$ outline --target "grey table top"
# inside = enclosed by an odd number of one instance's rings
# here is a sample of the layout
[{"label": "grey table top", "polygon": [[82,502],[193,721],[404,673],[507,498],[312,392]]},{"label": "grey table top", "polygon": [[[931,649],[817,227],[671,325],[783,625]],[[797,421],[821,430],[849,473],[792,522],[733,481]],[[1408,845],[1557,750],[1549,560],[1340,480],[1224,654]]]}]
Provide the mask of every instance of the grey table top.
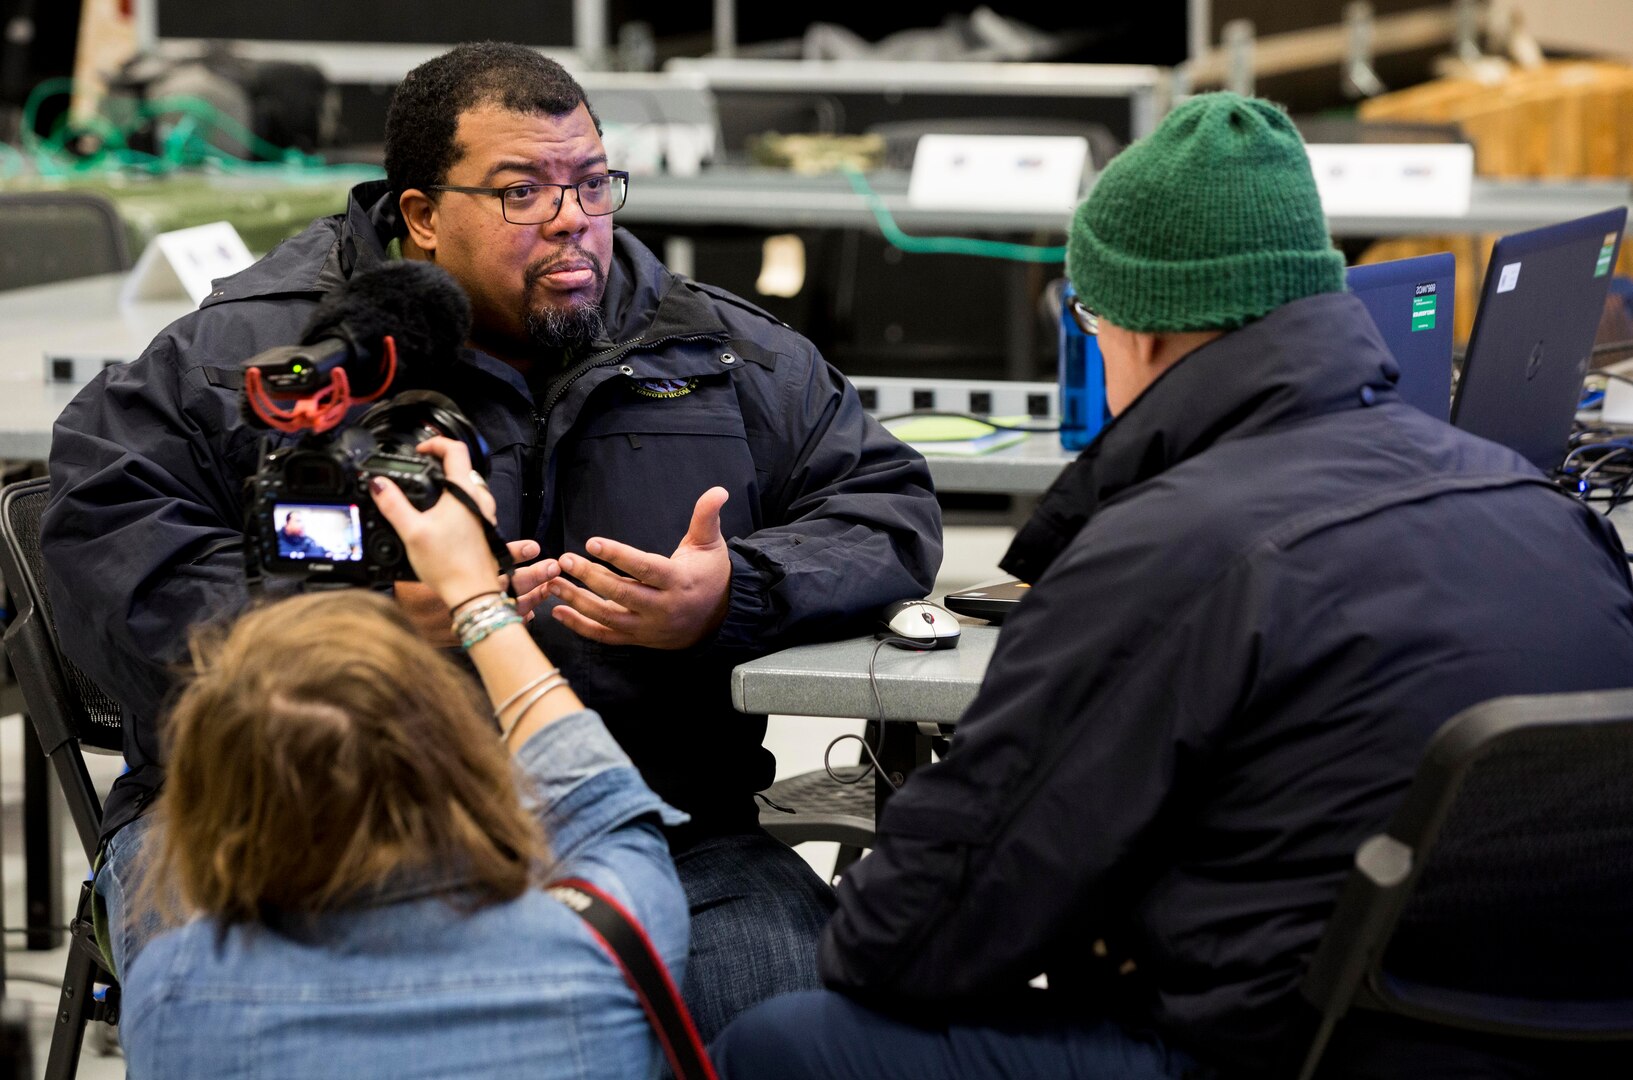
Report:
[{"label": "grey table top", "polygon": [[998,636],[998,627],[965,624],[957,648],[917,653],[887,645],[879,649],[874,667],[879,697],[877,705],[868,675],[869,663],[879,642],[867,637],[794,647],[738,666],[732,676],[733,703],[742,712],[878,719],[882,703],[884,716],[890,720],[956,722],[973,700],[990,661]]},{"label": "grey table top", "polygon": [[144,302],[121,306],[117,297],[126,275],[111,274],[0,293],[0,458],[43,460],[48,455],[52,423],[81,387],[46,382],[46,358],[70,356],[91,363],[93,369],[103,361],[128,361],[136,358],[158,332],[194,306],[186,301]]},{"label": "grey table top", "polygon": [[1046,490],[1067,464],[1076,458],[1078,452],[1062,449],[1057,436],[1049,434],[1032,434],[1020,442],[987,454],[975,456],[941,456],[925,454],[937,490],[946,491],[988,493],[1038,494]]}]

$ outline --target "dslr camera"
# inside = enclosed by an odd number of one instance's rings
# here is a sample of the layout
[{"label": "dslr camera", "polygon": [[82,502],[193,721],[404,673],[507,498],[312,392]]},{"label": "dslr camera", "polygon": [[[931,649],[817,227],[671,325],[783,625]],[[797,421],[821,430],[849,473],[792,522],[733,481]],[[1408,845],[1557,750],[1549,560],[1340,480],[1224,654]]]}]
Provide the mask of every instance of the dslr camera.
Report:
[{"label": "dslr camera", "polygon": [[[486,476],[490,462],[481,436],[449,397],[418,388],[381,400],[401,375],[416,383],[439,368],[451,367],[471,327],[470,303],[448,273],[428,263],[395,262],[358,275],[318,305],[303,335],[303,344],[273,348],[245,362],[242,414],[248,424],[300,437],[277,447],[264,439],[260,467],[246,482],[246,571],[253,581],[263,573],[300,576],[307,580],[372,586],[415,578],[402,543],[374,505],[368,484],[376,476],[393,480],[417,509],[427,510],[440,498],[445,481],[438,461],[414,449],[429,437],[445,436],[464,443],[476,470]],[[345,423],[354,406],[377,401],[353,425]]]},{"label": "dslr camera", "polygon": [[348,584],[374,585],[415,578],[401,541],[373,503],[368,482],[377,475],[394,481],[417,509],[426,510],[436,503],[443,489],[443,474],[437,459],[416,452],[415,445],[435,435],[446,436],[465,443],[479,472],[487,473],[487,457],[479,434],[451,400],[432,391],[409,391],[376,405],[339,434],[311,434],[267,454],[252,479],[246,533],[248,559],[254,571]]}]

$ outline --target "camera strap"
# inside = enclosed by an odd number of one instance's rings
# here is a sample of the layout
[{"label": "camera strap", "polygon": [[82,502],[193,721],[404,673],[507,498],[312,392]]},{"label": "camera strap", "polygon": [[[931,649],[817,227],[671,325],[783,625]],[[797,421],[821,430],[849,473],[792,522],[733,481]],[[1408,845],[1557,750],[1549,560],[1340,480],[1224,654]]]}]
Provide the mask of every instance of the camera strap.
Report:
[{"label": "camera strap", "polygon": [[583,879],[572,878],[549,883],[546,892],[582,917],[592,934],[613,958],[640,1002],[676,1080],[716,1080],[716,1074],[703,1047],[702,1040],[664,962],[636,918],[609,895]]},{"label": "camera strap", "polygon": [[443,490],[461,504],[474,516],[481,526],[490,551],[497,560],[501,574],[505,576],[507,594],[515,599],[514,576],[516,565],[507,545],[472,497],[456,484],[444,482]]}]

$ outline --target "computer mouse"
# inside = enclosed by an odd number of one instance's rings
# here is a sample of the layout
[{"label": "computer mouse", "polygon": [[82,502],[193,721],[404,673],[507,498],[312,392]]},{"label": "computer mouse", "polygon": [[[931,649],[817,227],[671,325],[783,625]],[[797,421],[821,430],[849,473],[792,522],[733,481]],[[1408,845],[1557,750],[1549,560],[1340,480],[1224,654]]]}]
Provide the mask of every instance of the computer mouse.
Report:
[{"label": "computer mouse", "polygon": [[949,611],[927,600],[901,600],[886,606],[881,612],[878,636],[882,638],[902,638],[923,648],[937,649],[955,647],[960,634],[960,626],[956,617]]}]

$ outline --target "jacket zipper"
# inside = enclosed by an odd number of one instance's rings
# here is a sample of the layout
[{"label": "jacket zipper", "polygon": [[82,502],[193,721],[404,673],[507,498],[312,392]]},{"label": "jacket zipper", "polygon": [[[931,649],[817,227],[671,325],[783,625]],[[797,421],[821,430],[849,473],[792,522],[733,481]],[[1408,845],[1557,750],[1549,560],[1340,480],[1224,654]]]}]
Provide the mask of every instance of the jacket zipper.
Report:
[{"label": "jacket zipper", "polygon": [[535,432],[534,443],[524,458],[527,475],[524,479],[523,527],[537,529],[542,518],[544,489],[544,450],[549,415],[570,387],[591,370],[614,363],[639,346],[656,347],[682,341],[700,340],[721,336],[715,333],[666,336],[649,342],[639,337],[587,358],[562,375],[551,385],[543,402],[535,404],[533,414]]}]

